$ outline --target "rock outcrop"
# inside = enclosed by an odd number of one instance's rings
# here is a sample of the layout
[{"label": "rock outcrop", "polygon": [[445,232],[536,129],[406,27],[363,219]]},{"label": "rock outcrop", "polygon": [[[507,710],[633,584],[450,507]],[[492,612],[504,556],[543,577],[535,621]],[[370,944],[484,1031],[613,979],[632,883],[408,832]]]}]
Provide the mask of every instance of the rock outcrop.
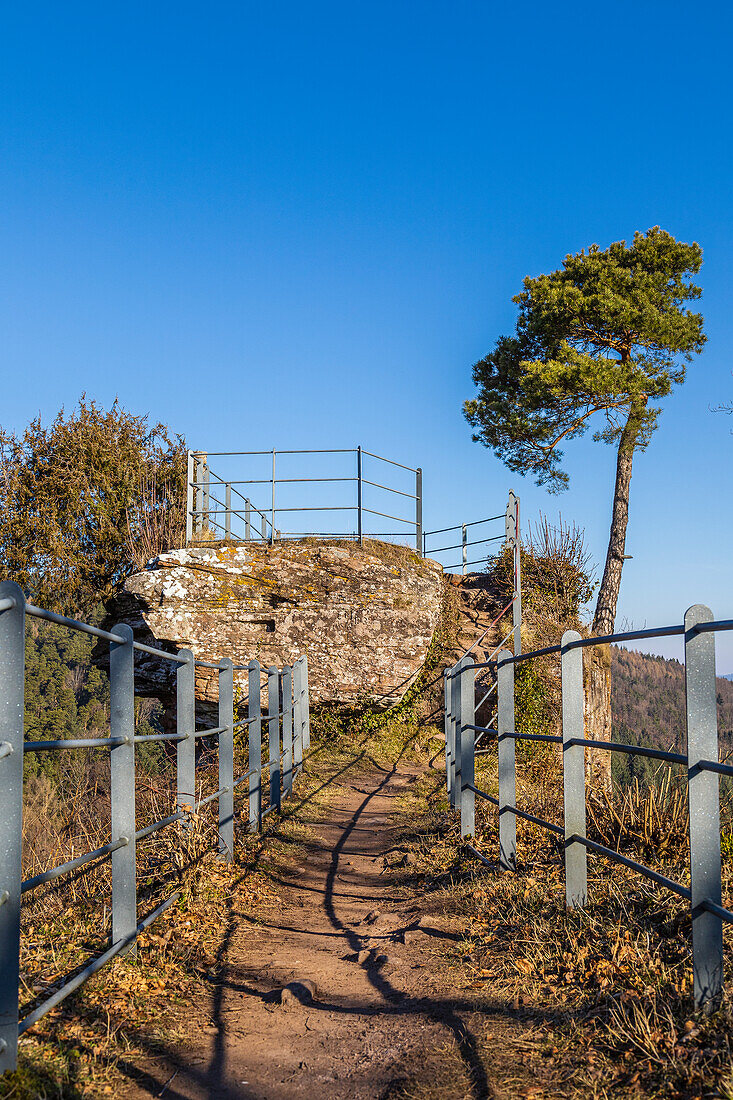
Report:
[{"label": "rock outcrop", "polygon": [[[357,544],[304,540],[267,546],[253,543],[170,551],[153,560],[145,571],[130,576],[108,609],[108,623],[128,622],[137,640],[172,651],[189,647],[200,660],[217,661],[225,654],[243,666],[254,657],[266,666],[290,663],[303,653],[308,654],[312,702],[354,702],[367,700],[387,705],[397,702],[421,668],[440,616],[442,597],[442,567],[404,547],[373,541]],[[136,677],[137,691],[171,701],[175,691],[175,665],[139,653]],[[197,669],[197,698],[200,704],[215,702],[217,671]],[[246,693],[246,671],[235,673],[237,688]]]}]

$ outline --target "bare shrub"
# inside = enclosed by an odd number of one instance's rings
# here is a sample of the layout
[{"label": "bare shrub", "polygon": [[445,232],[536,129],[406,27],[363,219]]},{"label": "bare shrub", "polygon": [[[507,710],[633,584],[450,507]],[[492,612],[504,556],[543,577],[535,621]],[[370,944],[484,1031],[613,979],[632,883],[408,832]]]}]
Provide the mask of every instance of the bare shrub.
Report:
[{"label": "bare shrub", "polygon": [[126,550],[131,564],[138,569],[144,568],[148,562],[166,551],[182,547],[185,540],[185,504],[177,486],[169,479],[158,480],[154,477],[144,477],[141,482],[134,504],[127,509],[127,527]]}]

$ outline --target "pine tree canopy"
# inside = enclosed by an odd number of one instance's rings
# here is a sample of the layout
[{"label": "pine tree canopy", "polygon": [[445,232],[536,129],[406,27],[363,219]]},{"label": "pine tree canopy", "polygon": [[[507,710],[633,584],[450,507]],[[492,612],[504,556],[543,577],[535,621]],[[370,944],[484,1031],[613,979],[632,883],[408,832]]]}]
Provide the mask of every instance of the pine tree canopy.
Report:
[{"label": "pine tree canopy", "polygon": [[464,405],[465,416],[475,431],[472,439],[491,448],[512,470],[534,474],[538,482],[555,491],[565,488],[569,479],[561,467],[561,442],[583,435],[593,414],[603,413],[604,423],[593,438],[607,442],[616,442],[633,410],[640,421],[635,447],[646,447],[661,410],[648,402],[660,400],[685,379],[686,362],[703,349],[703,316],[684,307],[701,296],[701,290],[692,280],[702,265],[702,249],[695,243],[682,243],[657,226],[644,233],[637,232],[631,245],[619,240],[603,250],[596,245],[566,258],[560,270],[524,280],[524,290],[513,299],[520,307],[515,335],[501,337],[492,352],[473,366],[473,377],[479,393]]}]

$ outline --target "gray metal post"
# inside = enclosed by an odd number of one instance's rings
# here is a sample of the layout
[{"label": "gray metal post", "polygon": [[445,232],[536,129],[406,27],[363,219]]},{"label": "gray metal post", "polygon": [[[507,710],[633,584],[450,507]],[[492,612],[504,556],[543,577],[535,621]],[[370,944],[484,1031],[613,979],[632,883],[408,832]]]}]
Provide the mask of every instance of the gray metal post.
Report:
[{"label": "gray metal post", "polygon": [[232,519],[231,496],[231,485],[228,481],[225,485],[225,539],[229,541],[232,539]]},{"label": "gray metal post", "polygon": [[203,506],[204,518],[207,529],[213,534],[213,529],[210,522],[210,475],[208,461],[208,457],[205,453],[203,457]]},{"label": "gray metal post", "polygon": [[416,548],[418,555],[422,556],[423,550],[423,537],[422,502],[422,468],[416,469]]},{"label": "gray metal post", "polygon": [[293,751],[293,761],[296,777],[302,770],[303,750],[304,705],[303,666],[302,658],[298,658],[293,667],[293,732],[294,736]]},{"label": "gray metal post", "polygon": [[462,575],[465,576],[467,572],[467,526],[464,522],[462,525]]},{"label": "gray metal post", "polygon": [[249,498],[245,498],[245,538],[248,542],[251,538],[251,507]]},{"label": "gray metal post", "polygon": [[451,792],[451,741],[452,719],[450,707],[450,690],[451,680],[449,679],[450,669],[446,668],[443,673],[444,691],[444,727],[445,749],[446,789],[449,797]]},{"label": "gray metal post", "polygon": [[450,747],[450,799],[451,807],[455,809],[459,807],[460,777],[460,733],[459,729],[460,719],[460,686],[458,674],[460,663],[456,663],[451,670],[450,685],[451,740]]},{"label": "gray metal post", "polygon": [[249,832],[256,832],[260,828],[262,813],[262,758],[261,735],[261,667],[259,661],[251,660],[248,664],[248,689],[249,745],[249,769],[254,771],[249,777]]},{"label": "gray metal post", "polygon": [[0,612],[0,746],[5,754],[0,761],[0,783],[3,811],[0,817],[0,1073],[15,1069],[17,1065],[21,880],[22,815],[23,801],[25,611],[25,598],[19,586],[11,581],[0,582],[0,601],[12,600],[15,604]]},{"label": "gray metal post", "polygon": [[[127,838],[127,843],[112,853],[112,944],[134,933],[137,925],[135,817],[134,668],[133,631],[128,624],[119,624],[113,627],[113,633],[125,638],[125,643],[110,642],[110,737],[123,739],[125,743],[111,747],[111,842]],[[134,941],[123,953],[136,953],[136,945]]]},{"label": "gray metal post", "polygon": [[520,502],[519,497],[515,495],[515,530],[514,563],[515,590],[514,595],[513,613],[514,635],[514,651],[518,656],[522,651],[521,635],[522,613],[521,557],[520,508]]},{"label": "gray metal post", "polygon": [[272,665],[268,670],[268,728],[269,750],[269,778],[270,782],[269,805],[280,810],[281,798],[280,781],[281,777],[280,760],[279,687],[280,678],[278,669]]},{"label": "gray metal post", "polygon": [[177,809],[193,811],[195,800],[195,665],[192,651],[186,649],[179,651],[179,655],[186,658],[185,662],[177,665],[177,734],[184,739],[177,742]]},{"label": "gray metal post", "polygon": [[359,545],[363,545],[363,526],[362,503],[362,449],[360,445],[357,448],[357,512],[358,534]]},{"label": "gray metal post", "polygon": [[275,487],[276,465],[276,453],[273,447],[272,456],[272,488],[271,511],[271,531],[270,542],[273,546],[275,538]]},{"label": "gray metal post", "polygon": [[516,808],[516,784],[515,741],[513,735],[515,731],[514,666],[510,659],[512,654],[504,648],[497,656],[497,694],[498,774],[499,854],[500,866],[505,869],[516,870],[516,816],[511,811]]},{"label": "gray metal post", "polygon": [[191,543],[193,536],[194,489],[192,484],[195,479],[194,468],[194,457],[191,451],[187,452],[187,482],[186,505],[186,547]]},{"label": "gray metal post", "polygon": [[685,614],[685,672],[689,809],[693,967],[693,993],[696,1007],[711,1010],[719,1000],[723,987],[723,939],[721,918],[703,908],[705,900],[721,906],[721,866],[719,780],[717,774],[699,769],[700,760],[718,761],[718,739],[715,667],[715,639],[712,633],[696,633],[695,626],[713,620],[712,611],[703,605],[693,605]]},{"label": "gray metal post", "polygon": [[[462,724],[461,741],[461,782],[460,803],[461,837],[473,837],[475,833],[475,797],[473,787],[475,782],[474,773],[475,731],[467,727],[475,724],[475,670],[463,667],[460,676],[460,691]],[[470,656],[465,656],[461,664],[466,666],[472,663]]]},{"label": "gray metal post", "polygon": [[302,657],[303,665],[304,689],[304,715],[303,738],[303,749],[305,753],[309,749],[311,744],[310,723],[310,697],[309,676],[307,654]]},{"label": "gray metal post", "polygon": [[585,846],[573,840],[574,836],[586,838],[585,751],[583,746],[571,744],[574,739],[584,739],[584,708],[582,654],[581,648],[566,650],[566,646],[582,638],[577,631],[569,630],[562,635],[561,671],[565,850],[566,905],[571,908],[583,908],[587,900],[587,852]]},{"label": "gray metal post", "polygon": [[510,489],[505,517],[505,527],[506,545],[512,550],[514,586],[512,610],[514,631],[514,651],[518,656],[521,652],[521,626],[522,616],[521,593],[521,546],[519,520],[519,498]]},{"label": "gray metal post", "polygon": [[234,755],[233,732],[233,661],[227,657],[220,660],[219,683],[219,703],[218,724],[222,728],[218,736],[219,776],[219,856],[227,861],[233,861],[234,843]]},{"label": "gray metal post", "polygon": [[292,694],[293,680],[291,666],[284,665],[281,676],[282,706],[283,779],[283,797],[288,798],[292,792],[293,780],[293,701]]},{"label": "gray metal post", "polygon": [[198,535],[202,532],[203,524],[202,503],[203,499],[203,463],[200,455],[198,452],[193,455],[194,471],[194,491],[193,495],[194,503],[194,513],[193,522],[194,532]]}]

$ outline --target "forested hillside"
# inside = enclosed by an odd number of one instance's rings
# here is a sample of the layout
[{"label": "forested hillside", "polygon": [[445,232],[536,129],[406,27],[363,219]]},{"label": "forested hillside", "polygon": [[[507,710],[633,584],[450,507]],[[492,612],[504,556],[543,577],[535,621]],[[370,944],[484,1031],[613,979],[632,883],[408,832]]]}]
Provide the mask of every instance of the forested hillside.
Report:
[{"label": "forested hillside", "polygon": [[[62,627],[28,618],[26,637],[25,728],[26,738],[31,741],[87,737],[109,737],[109,680],[107,674],[95,666],[92,660],[94,641],[90,636]],[[160,704],[153,699],[136,698],[135,703],[136,729],[140,735],[159,731]],[[42,771],[54,777],[63,766],[63,757],[56,753],[32,753],[26,755],[24,762],[26,774]],[[158,744],[138,746],[138,760],[149,769],[163,753]],[[99,619],[102,608],[92,618]]]},{"label": "forested hillside", "polygon": [[[612,714],[614,739],[624,742],[685,752],[685,702],[684,669],[680,662],[612,647]],[[717,686],[718,716],[722,757],[733,752],[733,681],[718,677]],[[635,775],[646,781],[659,767],[654,761],[631,757],[618,758],[616,753],[613,762],[614,778],[621,783],[630,781]]]}]

